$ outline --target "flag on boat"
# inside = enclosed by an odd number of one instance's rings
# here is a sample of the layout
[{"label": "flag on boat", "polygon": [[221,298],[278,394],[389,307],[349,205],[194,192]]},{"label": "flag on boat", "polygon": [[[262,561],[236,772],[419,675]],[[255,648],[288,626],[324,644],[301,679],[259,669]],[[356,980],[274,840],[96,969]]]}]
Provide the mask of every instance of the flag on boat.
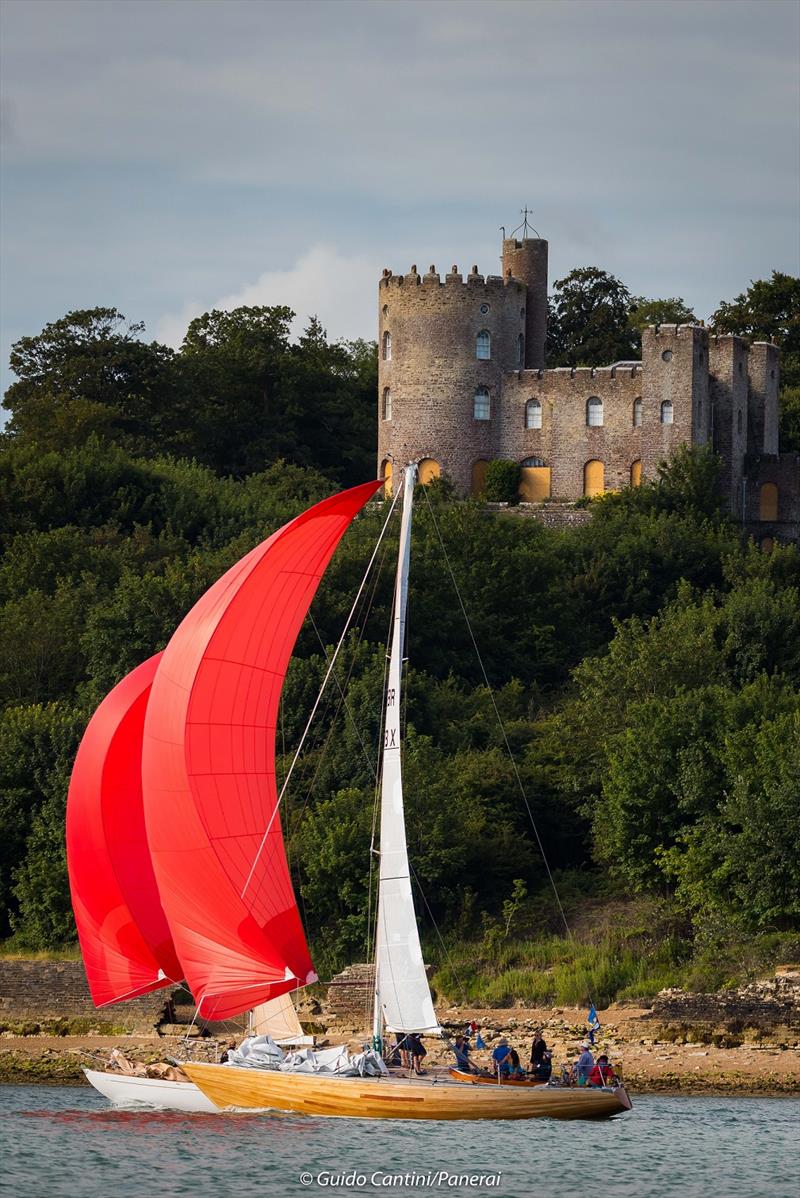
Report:
[{"label": "flag on boat", "polygon": [[595,1034],[600,1031],[601,1025],[596,1010],[595,1006],[592,1002],[588,1013],[587,1020],[589,1027],[589,1031],[588,1036],[589,1042],[593,1045],[595,1041]]}]

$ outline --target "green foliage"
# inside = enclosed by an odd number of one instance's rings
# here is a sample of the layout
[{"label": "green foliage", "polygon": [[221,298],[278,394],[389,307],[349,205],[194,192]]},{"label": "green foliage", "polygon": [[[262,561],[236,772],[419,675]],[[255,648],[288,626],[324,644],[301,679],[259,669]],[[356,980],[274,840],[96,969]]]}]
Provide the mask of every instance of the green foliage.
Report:
[{"label": "green foliage", "polygon": [[38,336],[21,338],[11,349],[11,366],[17,376],[3,400],[12,414],[7,433],[20,445],[58,453],[66,447],[81,448],[92,436],[105,447],[112,443],[135,457],[171,454],[195,458],[219,473],[246,476],[282,458],[320,471],[339,483],[357,482],[370,475],[375,455],[374,395],[377,384],[377,353],[374,344],[361,341],[331,343],[314,317],[297,345],[289,342],[289,325],[294,313],[287,307],[243,307],[230,312],[213,311],[193,320],[178,354],[166,346],[140,341],[143,324],[131,324],[114,308],[75,311],[46,326]]},{"label": "green foliage", "polygon": [[779,444],[782,451],[800,453],[800,385],[793,386],[781,385],[779,399]]},{"label": "green foliage", "polygon": [[488,462],[485,478],[485,497],[487,501],[506,503],[513,505],[519,503],[519,490],[521,475],[521,468],[518,462],[504,459],[496,459]]},{"label": "green foliage", "polygon": [[612,275],[595,267],[576,268],[562,279],[555,282],[549,308],[547,358],[550,366],[597,366],[635,358],[638,353],[638,337],[628,321],[632,298],[626,287]]},{"label": "green foliage", "polygon": [[[410,855],[423,923],[434,920],[452,947],[452,963],[440,956],[436,986],[457,998],[455,966],[473,1001],[582,1001],[644,995],[663,985],[731,977],[762,966],[796,935],[800,678],[800,554],[792,547],[761,554],[719,510],[718,461],[709,451],[683,450],[663,464],[656,479],[594,501],[589,525],[564,532],[456,499],[446,479],[420,490],[413,542],[404,766]],[[55,951],[74,945],[63,846],[64,803],[76,747],[91,711],[122,676],[165,644],[181,617],[209,584],[272,531],[343,482],[363,480],[374,468],[375,346],[361,342],[332,345],[313,318],[298,345],[289,343],[287,308],[245,308],[198,318],[178,353],[145,343],[113,308],[74,313],[15,345],[11,432],[0,440],[0,932],[24,952]],[[397,529],[391,529],[374,585],[366,590],[336,672],[348,700],[331,684],[282,808],[289,860],[321,973],[365,955],[370,935],[370,855],[386,633],[391,617]],[[278,734],[279,776],[290,761],[387,510],[377,503],[354,521],[322,583],[286,679]],[[561,280],[552,331],[565,361],[607,363],[635,351],[638,321],[688,319],[680,300],[632,301],[617,279],[590,269]],[[574,942],[564,941],[526,801],[577,930]],[[520,466],[500,460],[487,471],[487,497],[514,503]],[[759,295],[791,351],[793,291]],[[489,691],[453,586],[452,569],[494,693]],[[519,773],[513,770],[494,714],[499,708]],[[619,922],[604,915],[637,896]]]},{"label": "green foliage", "polygon": [[648,300],[643,297],[633,297],[631,301],[628,320],[630,326],[640,338],[643,331],[647,326],[665,324],[696,324],[697,319],[694,313],[680,297],[657,300]]},{"label": "green foliage", "polygon": [[754,341],[774,341],[780,348],[780,445],[782,450],[800,452],[800,278],[774,270],[770,279],[751,282],[747,290],[730,302],[722,302],[711,319],[715,331],[742,334]]},{"label": "green foliage", "polygon": [[757,280],[731,302],[722,301],[710,320],[715,331],[740,334],[756,341],[774,341],[781,349],[781,374],[783,385],[790,387],[800,387],[800,278],[773,270],[770,280]]}]

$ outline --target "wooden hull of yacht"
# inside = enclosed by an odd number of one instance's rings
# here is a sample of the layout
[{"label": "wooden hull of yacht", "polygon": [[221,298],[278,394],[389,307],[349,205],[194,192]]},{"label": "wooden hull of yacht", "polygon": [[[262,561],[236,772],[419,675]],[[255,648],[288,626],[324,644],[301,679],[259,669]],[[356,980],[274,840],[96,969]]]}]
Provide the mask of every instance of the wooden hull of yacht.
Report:
[{"label": "wooden hull of yacht", "polygon": [[455,1081],[394,1078],[351,1078],[237,1068],[225,1066],[195,1063],[183,1065],[186,1074],[218,1108],[273,1110],[321,1116],[378,1119],[461,1120],[550,1118],[563,1119],[604,1119],[630,1108],[631,1104],[622,1086],[612,1090],[549,1087],[471,1086]]}]

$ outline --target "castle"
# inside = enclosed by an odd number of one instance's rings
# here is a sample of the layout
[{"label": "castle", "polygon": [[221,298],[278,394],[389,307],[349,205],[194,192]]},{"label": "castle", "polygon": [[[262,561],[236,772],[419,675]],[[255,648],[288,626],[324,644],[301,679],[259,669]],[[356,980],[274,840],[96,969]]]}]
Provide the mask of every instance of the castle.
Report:
[{"label": "castle", "polygon": [[655,478],[658,466],[681,444],[712,445],[723,461],[721,484],[727,509],[767,548],[776,539],[795,540],[800,530],[800,490],[797,454],[778,454],[778,353],[776,345],[713,333],[696,325],[660,325],[643,331],[641,361],[625,361],[598,368],[545,368],[548,242],[536,236],[502,241],[502,276],[481,276],[475,266],[465,279],[454,265],[443,281],[433,266],[422,276],[414,265],[406,276],[385,270],[379,284],[379,465],[390,489],[393,464],[420,459],[420,482],[445,474],[461,494],[481,495],[488,462],[499,457],[521,463],[521,501],[573,500]]}]

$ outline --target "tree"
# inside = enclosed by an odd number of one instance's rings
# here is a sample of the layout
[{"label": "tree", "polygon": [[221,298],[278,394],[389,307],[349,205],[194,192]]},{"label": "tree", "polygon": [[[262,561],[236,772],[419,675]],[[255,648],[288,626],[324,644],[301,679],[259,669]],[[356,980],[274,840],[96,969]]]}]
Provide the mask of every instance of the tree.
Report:
[{"label": "tree", "polygon": [[176,356],[169,347],[140,340],[144,325],[130,322],[116,308],[98,308],[72,311],[57,321],[49,323],[37,336],[20,338],[11,348],[10,364],[18,380],[8,388],[3,402],[12,413],[8,431],[14,436],[56,449],[78,444],[91,432],[119,441],[134,452],[160,452],[182,448],[182,433],[192,427],[187,395],[183,389]]},{"label": "tree", "polygon": [[771,279],[752,281],[747,290],[730,302],[722,301],[710,320],[715,331],[738,334],[756,341],[773,341],[781,348],[781,375],[783,384],[788,387],[800,387],[800,278],[774,270]]},{"label": "tree", "polygon": [[732,302],[722,302],[712,317],[714,331],[740,334],[756,341],[774,341],[781,350],[780,365],[781,449],[800,452],[800,278],[774,270],[770,280],[756,280]]},{"label": "tree", "polygon": [[694,312],[687,306],[682,298],[676,297],[665,299],[648,300],[643,297],[632,297],[629,314],[629,325],[636,333],[640,342],[642,330],[651,325],[697,323]]},{"label": "tree", "polygon": [[576,268],[554,284],[554,293],[550,300],[548,323],[548,364],[555,366],[598,366],[635,358],[638,351],[638,339],[630,324],[631,295],[627,288],[612,275],[595,267]]},{"label": "tree", "polygon": [[487,465],[485,480],[485,497],[490,502],[502,502],[514,505],[519,502],[519,490],[521,474],[521,468],[518,462],[502,459],[494,459]]}]

